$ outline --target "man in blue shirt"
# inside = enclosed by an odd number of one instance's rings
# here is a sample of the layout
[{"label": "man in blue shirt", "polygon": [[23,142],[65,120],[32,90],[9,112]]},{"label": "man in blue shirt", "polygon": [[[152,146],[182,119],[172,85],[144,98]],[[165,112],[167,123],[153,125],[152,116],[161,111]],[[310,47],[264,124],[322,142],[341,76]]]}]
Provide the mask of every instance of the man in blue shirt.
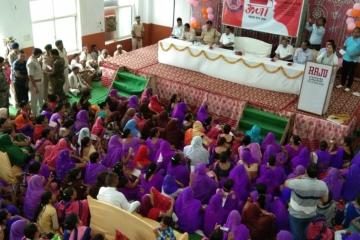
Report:
[{"label": "man in blue shirt", "polygon": [[23,50],[22,49],[19,53],[18,58],[12,65],[13,72],[15,73],[14,83],[16,99],[18,104],[25,102],[27,103],[29,101],[28,94],[29,89],[28,84],[28,75],[26,65],[26,56]]},{"label": "man in blue shirt", "polygon": [[309,41],[306,40],[302,42],[301,47],[296,49],[295,52],[293,59],[294,63],[303,64],[304,64],[308,61],[314,60],[313,59],[314,57],[311,49],[307,48],[309,47]]},{"label": "man in blue shirt", "polygon": [[[337,88],[341,88],[346,85],[345,92],[349,92],[353,83],[356,66],[359,60],[360,56],[360,28],[358,27],[353,30],[352,36],[348,37],[345,42],[344,45],[343,49],[346,51],[343,57],[342,73],[341,84],[337,86]],[[357,96],[359,95],[360,97],[360,94],[356,92],[353,94]]]}]

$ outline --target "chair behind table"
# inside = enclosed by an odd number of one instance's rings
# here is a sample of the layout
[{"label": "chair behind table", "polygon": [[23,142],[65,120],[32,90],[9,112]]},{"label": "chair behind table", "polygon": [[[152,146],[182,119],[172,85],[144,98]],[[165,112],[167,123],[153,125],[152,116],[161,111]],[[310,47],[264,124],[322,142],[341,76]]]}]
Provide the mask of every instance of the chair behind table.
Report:
[{"label": "chair behind table", "polygon": [[[90,210],[91,217],[91,221],[90,226],[93,232],[98,233],[104,234],[105,238],[109,240],[114,240],[116,231],[117,230],[121,231],[120,232],[131,240],[147,240],[156,239],[152,229],[159,227],[159,223],[150,219],[142,217],[138,214],[134,213],[130,213],[120,208],[94,199],[88,196],[88,202]],[[179,240],[188,240],[188,233],[181,234],[175,231],[176,238]]]}]

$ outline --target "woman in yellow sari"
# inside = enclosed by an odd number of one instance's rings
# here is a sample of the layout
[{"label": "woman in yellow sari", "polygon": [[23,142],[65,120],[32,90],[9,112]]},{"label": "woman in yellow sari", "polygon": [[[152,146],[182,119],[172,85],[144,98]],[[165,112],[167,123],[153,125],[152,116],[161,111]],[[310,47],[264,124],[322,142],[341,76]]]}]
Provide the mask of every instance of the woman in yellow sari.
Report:
[{"label": "woman in yellow sari", "polygon": [[211,139],[208,138],[205,134],[205,130],[201,122],[199,121],[195,121],[193,124],[192,128],[186,130],[184,138],[184,145],[190,145],[193,138],[197,136],[199,136],[203,138],[203,143],[207,146],[211,143]]}]

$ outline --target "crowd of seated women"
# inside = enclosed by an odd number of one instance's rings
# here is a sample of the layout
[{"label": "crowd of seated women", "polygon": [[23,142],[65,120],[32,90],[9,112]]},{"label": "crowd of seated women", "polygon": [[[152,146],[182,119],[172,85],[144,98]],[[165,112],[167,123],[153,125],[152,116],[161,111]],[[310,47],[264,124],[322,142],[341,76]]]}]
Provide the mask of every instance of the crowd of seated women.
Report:
[{"label": "crowd of seated women", "polygon": [[0,174],[1,182],[0,239],[69,239],[73,240],[102,239],[103,235],[93,235],[89,227],[90,217],[87,196],[112,204],[130,212],[138,212],[144,216],[160,222],[159,229],[154,230],[154,239],[174,239],[173,230],[203,235],[204,239],[245,240],[283,240],[292,239],[287,210],[291,190],[283,185],[286,180],[303,175],[310,164],[316,164],[320,170],[318,178],[326,182],[331,196],[327,202],[319,202],[318,211],[326,220],[328,228],[332,230],[347,229],[345,236],[356,237],[354,223],[360,215],[360,156],[354,156],[350,139],[346,138],[342,146],[333,140],[321,142],[318,150],[312,152],[303,144],[298,136],[292,136],[288,144],[283,146],[278,143],[273,133],[269,133],[263,138],[259,127],[255,125],[251,130],[242,133],[211,118],[205,102],[194,112],[184,100],[175,95],[164,105],[149,87],[138,97],[122,98],[114,88],[104,103],[93,105],[89,104],[90,92],[85,92],[78,103],[72,104],[59,102],[56,96],[49,95],[48,100],[39,114],[31,113],[28,103],[20,103],[20,108],[15,118],[9,118],[8,109],[0,109]]}]

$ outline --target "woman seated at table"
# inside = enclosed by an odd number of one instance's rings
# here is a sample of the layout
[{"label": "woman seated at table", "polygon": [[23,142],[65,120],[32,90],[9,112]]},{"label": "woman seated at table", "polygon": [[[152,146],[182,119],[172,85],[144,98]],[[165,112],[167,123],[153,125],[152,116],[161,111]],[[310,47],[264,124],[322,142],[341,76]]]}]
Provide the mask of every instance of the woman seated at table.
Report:
[{"label": "woman seated at table", "polygon": [[337,66],[338,64],[338,58],[336,54],[336,47],[334,43],[333,42],[329,42],[326,46],[326,51],[320,54],[316,59],[317,63],[333,66]]}]

